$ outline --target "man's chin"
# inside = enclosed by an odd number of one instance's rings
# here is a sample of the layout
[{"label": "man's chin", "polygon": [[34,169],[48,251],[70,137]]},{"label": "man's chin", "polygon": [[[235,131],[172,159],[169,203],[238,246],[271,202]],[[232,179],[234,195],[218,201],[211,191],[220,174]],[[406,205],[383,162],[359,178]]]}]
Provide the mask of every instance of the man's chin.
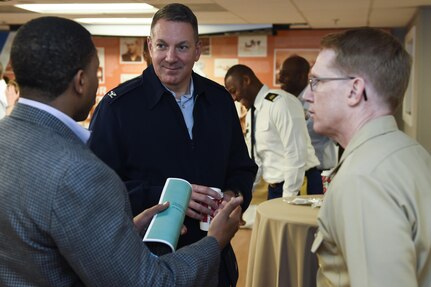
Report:
[{"label": "man's chin", "polygon": [[80,122],[84,121],[88,118],[88,114],[90,113],[85,113],[87,114],[82,114],[78,115],[73,118],[76,122]]},{"label": "man's chin", "polygon": [[175,70],[163,70],[161,74],[159,75],[158,75],[160,79],[164,81],[165,82],[175,82],[179,76],[179,71]]},{"label": "man's chin", "polygon": [[316,124],[316,121],[313,121],[313,130],[317,133],[322,135],[326,135],[325,131],[327,131],[327,129],[318,122]]},{"label": "man's chin", "polygon": [[238,101],[248,110],[250,109],[250,105],[246,102],[245,102],[242,100]]},{"label": "man's chin", "polygon": [[318,129],[319,131],[320,127],[318,119],[317,122],[314,114],[310,114],[310,116],[313,122],[313,130],[317,132]]},{"label": "man's chin", "polygon": [[181,80],[181,78],[179,74],[175,73],[165,73],[160,77],[159,78],[163,84],[168,85],[178,85]]}]

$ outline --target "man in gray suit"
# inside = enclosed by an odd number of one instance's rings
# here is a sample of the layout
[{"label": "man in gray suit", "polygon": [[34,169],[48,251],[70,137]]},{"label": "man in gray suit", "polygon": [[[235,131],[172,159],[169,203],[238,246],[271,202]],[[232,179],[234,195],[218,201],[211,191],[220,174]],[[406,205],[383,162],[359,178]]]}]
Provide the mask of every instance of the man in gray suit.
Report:
[{"label": "man in gray suit", "polygon": [[0,224],[0,286],[217,286],[218,269],[221,249],[228,243],[238,229],[241,198],[235,198],[225,205],[214,219],[207,237],[174,253],[159,257],[151,254],[141,239],[140,232],[144,231],[153,215],[165,209],[169,204],[158,205],[132,218],[126,189],[119,177],[90,151],[85,143],[90,134],[75,122],[84,120],[95,101],[95,94],[98,86],[97,71],[99,63],[96,51],[89,32],[73,21],[55,17],[43,17],[29,22],[20,28],[12,45],[11,58],[16,78],[21,88],[21,98],[11,116],[0,122]]}]

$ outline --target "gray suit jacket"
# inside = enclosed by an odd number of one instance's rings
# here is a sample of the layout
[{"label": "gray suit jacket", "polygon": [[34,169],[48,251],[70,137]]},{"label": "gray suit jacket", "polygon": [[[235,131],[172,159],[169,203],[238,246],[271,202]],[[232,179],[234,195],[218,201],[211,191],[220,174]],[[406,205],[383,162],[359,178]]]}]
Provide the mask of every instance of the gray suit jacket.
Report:
[{"label": "gray suit jacket", "polygon": [[216,239],[209,237],[169,255],[157,257],[149,252],[133,225],[126,188],[116,174],[96,157],[65,124],[47,112],[19,103],[11,115],[0,122],[0,286],[210,286],[217,285],[220,253]]}]

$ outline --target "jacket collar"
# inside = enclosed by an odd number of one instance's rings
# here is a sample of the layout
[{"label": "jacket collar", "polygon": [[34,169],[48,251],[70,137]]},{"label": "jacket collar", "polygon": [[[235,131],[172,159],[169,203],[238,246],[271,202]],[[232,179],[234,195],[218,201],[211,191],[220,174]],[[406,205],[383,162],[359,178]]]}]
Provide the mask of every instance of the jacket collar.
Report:
[{"label": "jacket collar", "polygon": [[[164,96],[168,95],[172,97],[172,95],[163,85],[160,80],[155,73],[153,65],[151,65],[143,71],[143,85],[150,85],[145,89],[149,91],[147,96],[149,103],[149,109],[153,109],[162,98]],[[194,93],[195,101],[197,97],[201,98],[205,98],[205,90],[206,86],[205,85],[202,77],[193,72],[192,71],[192,76],[194,88]]]}]

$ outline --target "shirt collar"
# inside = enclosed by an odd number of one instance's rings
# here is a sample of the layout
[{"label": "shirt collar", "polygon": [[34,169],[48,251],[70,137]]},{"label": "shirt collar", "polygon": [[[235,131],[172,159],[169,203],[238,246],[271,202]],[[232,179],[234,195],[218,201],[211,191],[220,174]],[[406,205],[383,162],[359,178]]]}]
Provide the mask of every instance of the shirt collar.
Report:
[{"label": "shirt collar", "polygon": [[18,101],[19,103],[34,107],[44,111],[52,115],[57,118],[73,131],[76,135],[83,143],[87,143],[90,136],[90,131],[89,131],[80,125],[75,121],[67,115],[59,110],[54,108],[51,106],[44,104],[40,102],[20,97]]},{"label": "shirt collar", "polygon": [[341,158],[339,162],[343,162],[346,157],[363,144],[372,138],[379,136],[383,134],[393,132],[398,130],[397,124],[394,117],[391,114],[386,116],[378,117],[368,122],[356,132],[346,147]]},{"label": "shirt collar", "polygon": [[265,96],[269,90],[269,87],[265,85],[263,85],[259,91],[255,99],[254,104],[253,104],[256,110],[260,110],[263,101]]},{"label": "shirt collar", "polygon": [[[189,99],[193,96],[194,88],[193,78],[191,76],[190,81],[190,83],[187,90],[183,96]],[[175,98],[177,94],[168,88],[163,84],[162,84]]]}]

